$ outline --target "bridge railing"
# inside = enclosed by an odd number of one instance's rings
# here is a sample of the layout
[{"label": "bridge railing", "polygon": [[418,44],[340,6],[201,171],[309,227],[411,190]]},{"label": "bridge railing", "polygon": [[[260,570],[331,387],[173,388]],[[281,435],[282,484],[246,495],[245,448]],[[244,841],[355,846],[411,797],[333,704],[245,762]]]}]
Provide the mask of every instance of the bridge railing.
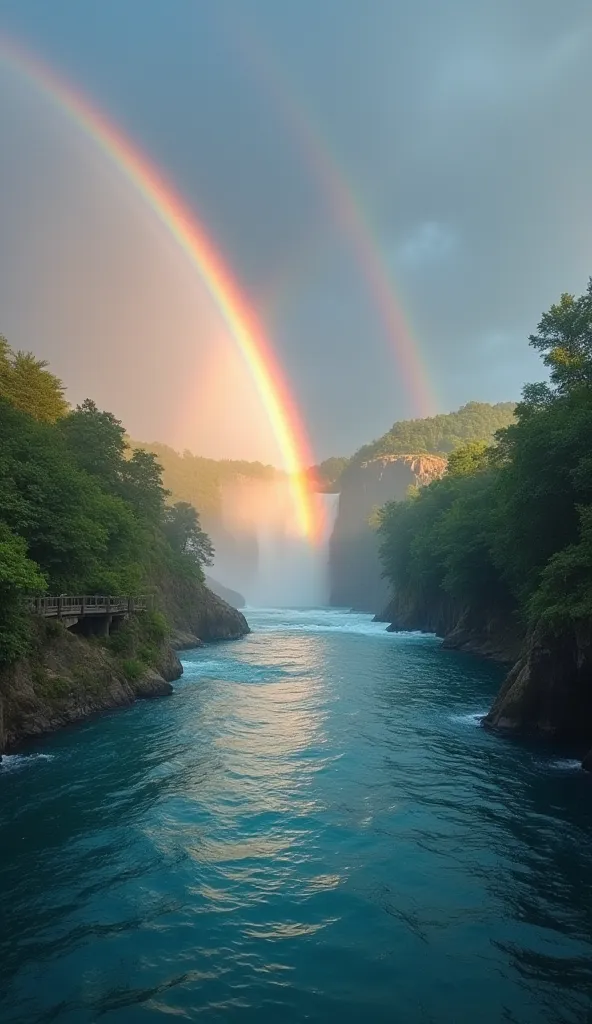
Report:
[{"label": "bridge railing", "polygon": [[139,597],[102,595],[59,595],[30,598],[28,604],[31,611],[45,617],[55,616],[59,617],[134,613],[146,610],[149,606],[149,599],[143,595]]}]

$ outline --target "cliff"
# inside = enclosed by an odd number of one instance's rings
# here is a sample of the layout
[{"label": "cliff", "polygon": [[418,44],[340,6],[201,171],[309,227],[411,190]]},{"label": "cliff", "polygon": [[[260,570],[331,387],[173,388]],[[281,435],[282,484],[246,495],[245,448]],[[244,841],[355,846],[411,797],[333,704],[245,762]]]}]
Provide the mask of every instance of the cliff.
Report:
[{"label": "cliff", "polygon": [[[57,620],[32,620],[32,646],[29,656],[0,670],[0,755],[27,739],[59,728],[106,710],[130,705],[137,699],[164,696],[172,693],[171,683],[182,675],[182,666],[174,649],[192,648],[206,641],[237,639],[250,631],[243,615],[201,584],[171,576],[162,580],[157,602],[166,614],[143,613],[126,621],[107,638],[87,638],[69,630]],[[166,626],[172,622],[172,631]]]},{"label": "cliff", "polygon": [[223,600],[232,607],[236,609],[244,607],[245,603],[245,599],[243,595],[225,586],[213,578],[206,576],[205,581],[206,585],[210,591]]},{"label": "cliff", "polygon": [[524,637],[524,633],[517,619],[512,615],[486,609],[469,609],[444,596],[437,604],[426,607],[403,608],[395,595],[381,613],[375,616],[375,621],[388,622],[388,632],[411,631],[433,633],[442,638],[444,648],[470,653],[512,665],[521,654]]},{"label": "cliff", "polygon": [[[122,631],[121,651],[107,641],[105,645],[72,633],[56,620],[33,622],[33,645],[29,656],[0,671],[0,754],[28,738],[52,731],[105,710],[131,705],[136,699],[163,696],[172,693],[171,681],[180,677],[182,669],[179,659],[164,639],[152,643],[137,624],[133,624],[127,634]],[[147,661],[139,660],[139,650]]]},{"label": "cliff", "polygon": [[592,744],[592,623],[585,622],[558,632],[540,623],[527,637],[522,653],[509,673],[483,724],[487,727],[502,731],[547,736],[555,739]]},{"label": "cliff", "polygon": [[335,606],[353,607],[358,610],[375,612],[386,606],[389,598],[388,587],[382,577],[378,551],[378,541],[375,531],[368,523],[372,513],[388,501],[405,499],[410,486],[422,486],[443,475],[447,461],[438,455],[398,455],[377,457],[365,462],[348,466],[342,474],[339,508],[330,544],[330,603]]},{"label": "cliff", "polygon": [[196,643],[184,642],[178,647],[195,646],[202,642],[239,639],[249,633],[250,629],[243,614],[203,584],[196,584],[194,580],[168,574],[158,580],[158,597],[159,605],[177,632],[194,639]]}]

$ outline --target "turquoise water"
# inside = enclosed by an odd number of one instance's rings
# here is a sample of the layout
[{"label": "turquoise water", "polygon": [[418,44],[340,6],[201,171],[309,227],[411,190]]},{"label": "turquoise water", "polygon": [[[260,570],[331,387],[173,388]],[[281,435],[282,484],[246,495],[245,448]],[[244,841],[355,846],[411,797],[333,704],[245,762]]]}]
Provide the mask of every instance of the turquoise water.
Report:
[{"label": "turquoise water", "polygon": [[499,684],[499,668],[440,648],[432,637],[390,635],[367,617],[338,612],[275,612],[251,613],[254,633],[238,643],[208,647],[185,655],[185,674],[171,698],[135,706],[59,733],[0,767],[0,1020],[7,1022],[143,1022],[157,1021],[291,1022],[487,1024],[582,1024],[592,1017],[592,780],[557,753],[488,736],[476,723]]}]

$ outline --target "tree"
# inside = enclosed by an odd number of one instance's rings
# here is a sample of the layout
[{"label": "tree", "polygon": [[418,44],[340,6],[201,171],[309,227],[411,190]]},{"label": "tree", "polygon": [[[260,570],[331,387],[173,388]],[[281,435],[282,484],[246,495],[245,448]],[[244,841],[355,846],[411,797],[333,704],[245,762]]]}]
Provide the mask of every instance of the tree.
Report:
[{"label": "tree", "polygon": [[165,509],[165,501],[169,493],[162,485],[162,468],[153,453],[136,448],[129,459],[125,460],[121,468],[121,478],[119,488],[119,493],[134,510],[137,516],[155,524],[160,524],[164,521]]},{"label": "tree", "polygon": [[79,468],[58,427],[36,421],[7,403],[0,401],[0,432],[3,442],[0,457],[0,519],[11,532],[26,541],[28,556],[39,565],[53,591],[82,589],[92,593],[102,588],[106,572],[117,575],[123,586],[132,566],[141,559],[142,543],[131,509],[119,498],[102,490],[98,481]]},{"label": "tree", "polygon": [[36,564],[27,555],[27,545],[23,539],[12,534],[5,525],[0,524],[0,663],[9,663],[25,653],[28,645],[28,635],[27,624],[21,613],[21,603],[26,595],[42,592],[46,589],[46,579]]},{"label": "tree", "polygon": [[497,431],[509,425],[514,420],[515,403],[500,403],[492,406],[486,403],[469,402],[457,411],[421,419],[396,422],[385,435],[372,443],[364,446],[355,453],[348,464],[354,467],[373,458],[401,454],[448,454],[464,443],[474,441],[492,442]]},{"label": "tree", "polygon": [[32,353],[20,351],[13,353],[4,337],[0,335],[0,397],[8,401],[17,408],[42,422],[53,423],[66,414],[68,406],[64,396],[63,383],[47,369],[47,362],[36,358]]},{"label": "tree", "polygon": [[178,502],[166,509],[165,528],[165,533],[174,551],[191,556],[200,566],[213,564],[214,552],[210,537],[202,530],[198,514],[194,507],[188,502]]},{"label": "tree", "polygon": [[78,465],[88,473],[99,478],[102,484],[113,493],[118,492],[126,449],[125,431],[121,423],[112,413],[99,410],[94,401],[87,399],[65,417],[59,425],[67,446],[74,456]]},{"label": "tree", "polygon": [[[558,395],[564,395],[572,391],[574,387],[592,385],[592,277],[585,294],[576,299],[573,295],[566,293],[543,316],[538,326],[538,333],[531,335],[529,339],[530,345],[542,353],[544,364],[550,368],[550,380]],[[540,385],[535,385],[539,402],[544,393]],[[528,389],[525,395],[528,401],[529,395]]]},{"label": "tree", "polygon": [[490,445],[485,441],[480,440],[469,442],[460,446],[449,454],[447,462],[447,471],[450,476],[461,476],[473,474],[485,468],[487,464]]},{"label": "tree", "polygon": [[539,351],[550,372],[549,382],[526,385],[513,422],[496,432],[496,445],[476,442],[456,448],[449,456],[447,476],[420,491],[412,500],[385,507],[380,521],[381,553],[385,573],[399,601],[409,609],[432,607],[448,593],[460,608],[485,610],[487,619],[517,611],[523,623],[547,620],[563,626],[589,620],[592,608],[592,279],[585,294],[578,298],[566,294],[544,314],[529,343]]}]

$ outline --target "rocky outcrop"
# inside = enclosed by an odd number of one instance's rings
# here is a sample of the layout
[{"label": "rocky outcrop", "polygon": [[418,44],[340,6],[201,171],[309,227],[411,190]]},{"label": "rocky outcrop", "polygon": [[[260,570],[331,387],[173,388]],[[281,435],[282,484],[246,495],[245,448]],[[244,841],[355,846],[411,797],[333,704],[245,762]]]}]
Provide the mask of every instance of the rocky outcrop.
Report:
[{"label": "rocky outcrop", "polygon": [[339,508],[330,544],[330,557],[331,605],[343,607],[351,607],[361,611],[375,612],[386,606],[389,597],[387,584],[382,577],[378,549],[378,537],[368,522],[374,511],[389,501],[405,499],[410,486],[422,486],[441,476],[446,469],[446,459],[433,455],[398,455],[376,458],[364,463],[349,465],[342,475]]},{"label": "rocky outcrop", "polygon": [[524,633],[517,619],[511,614],[503,615],[484,610],[466,609],[453,600],[444,596],[438,602],[427,607],[416,607],[411,610],[402,608],[396,598],[392,598],[386,608],[374,617],[374,621],[387,622],[388,632],[415,631],[435,634],[442,638],[442,648],[457,650],[489,658],[504,663],[513,664],[519,656],[523,645]]},{"label": "rocky outcrop", "polygon": [[206,575],[205,582],[207,587],[216,595],[222,599],[232,607],[237,608],[241,608],[245,606],[245,599],[243,595],[225,586],[218,581]]},{"label": "rocky outcrop", "polygon": [[388,623],[387,632],[402,632],[415,631],[435,634],[443,638],[453,630],[460,618],[460,610],[449,598],[443,597],[436,603],[426,606],[409,608],[402,605],[396,595],[389,602],[382,612],[374,616],[374,621],[384,622]]},{"label": "rocky outcrop", "polygon": [[484,720],[484,726],[502,731],[541,735],[580,743],[592,743],[592,623],[583,623],[577,627],[566,627],[564,631],[554,630],[542,624],[533,629],[526,641],[523,652],[508,675],[490,711]]},{"label": "rocky outcrop", "polygon": [[194,634],[186,630],[173,630],[170,637],[171,644],[175,651],[181,651],[188,650],[203,646],[203,641]]},{"label": "rocky outcrop", "polygon": [[158,601],[161,608],[173,626],[177,634],[184,634],[199,639],[197,643],[181,643],[177,649],[199,646],[199,641],[206,642],[238,639],[249,633],[250,629],[244,615],[213,592],[204,584],[173,576],[159,580],[159,590]]},{"label": "rocky outcrop", "polygon": [[154,666],[149,667],[137,661],[120,661],[104,645],[72,633],[57,622],[46,623],[42,621],[34,624],[35,642],[30,656],[0,671],[0,753],[13,748],[26,739],[46,733],[109,709],[128,706],[137,699],[165,696],[172,693],[171,681],[181,677],[182,666],[175,652],[164,642],[156,652]]},{"label": "rocky outcrop", "polygon": [[513,664],[519,656],[523,643],[523,632],[519,625],[513,618],[485,613],[480,616],[466,610],[454,625],[443,637],[443,648],[461,651],[492,659],[504,663]]},{"label": "rocky outcrop", "polygon": [[250,628],[244,615],[221,598],[204,587],[205,593],[201,601],[197,602],[192,611],[190,623],[191,630],[195,633],[205,642],[239,639],[250,632]]}]

